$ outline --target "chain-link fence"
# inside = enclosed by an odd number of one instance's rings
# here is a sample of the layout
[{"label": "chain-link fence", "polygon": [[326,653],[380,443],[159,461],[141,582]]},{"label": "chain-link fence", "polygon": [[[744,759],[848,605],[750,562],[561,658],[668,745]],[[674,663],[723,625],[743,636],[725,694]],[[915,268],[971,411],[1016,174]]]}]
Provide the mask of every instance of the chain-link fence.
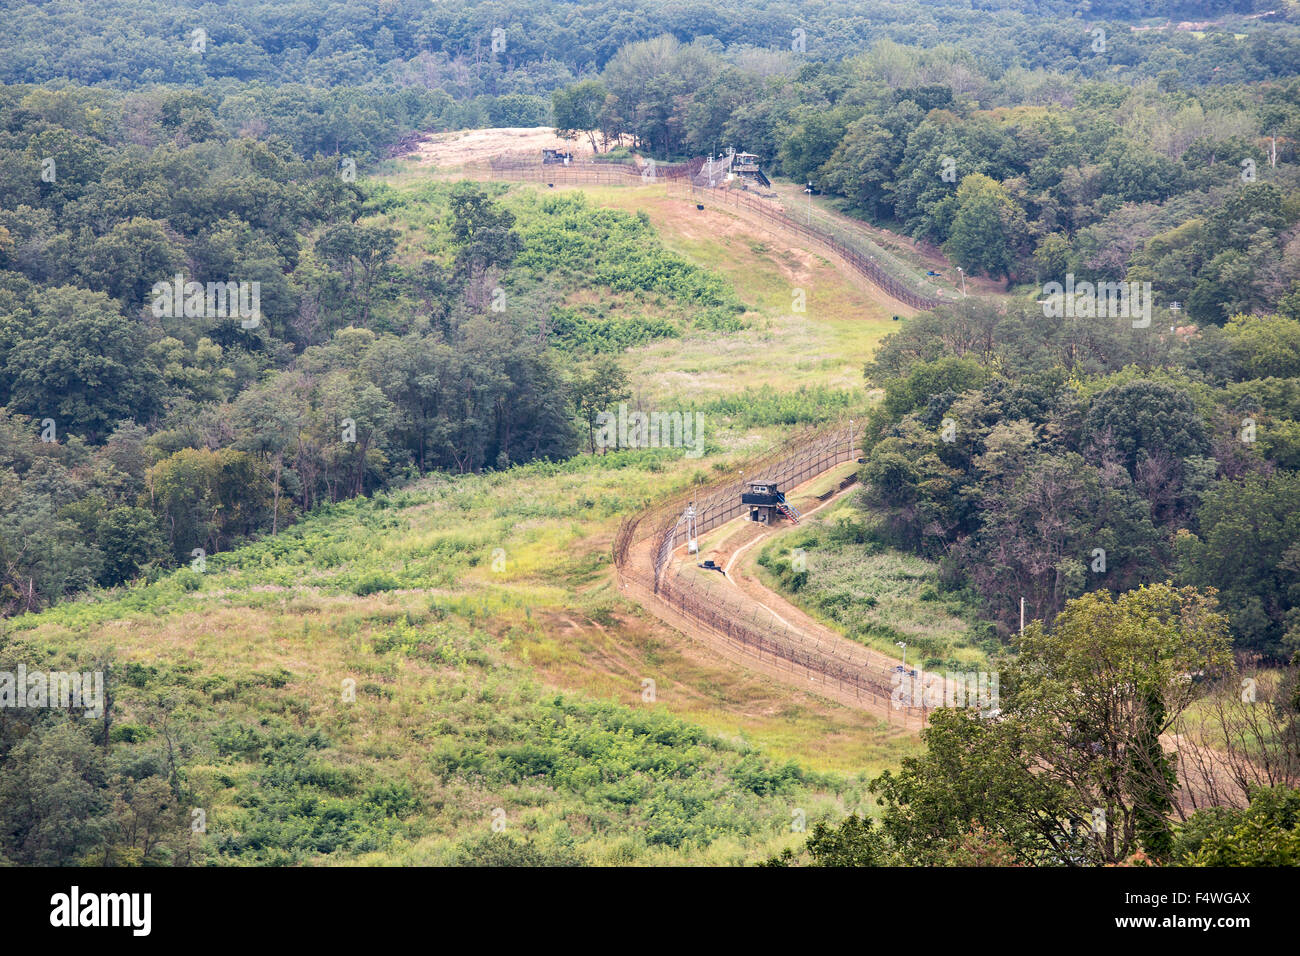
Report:
[{"label": "chain-link fence", "polygon": [[683,181],[678,185],[683,197],[698,204],[707,203],[735,210],[741,214],[768,223],[779,232],[795,234],[832,252],[856,271],[895,299],[920,310],[932,309],[946,301],[927,290],[924,282],[918,279],[913,284],[890,273],[874,255],[857,247],[842,230],[835,229],[821,219],[805,221],[789,214],[777,203],[747,195],[743,190],[707,188]]},{"label": "chain-link fence", "polygon": [[[731,475],[625,519],[615,536],[614,555],[620,587],[673,623],[704,629],[741,657],[816,685],[834,698],[893,708],[924,721],[924,711],[890,699],[898,682],[891,667],[880,662],[868,649],[844,640],[825,640],[792,626],[762,604],[748,599],[741,590],[707,572],[672,571],[671,556],[692,534],[702,534],[742,514],[740,494],[748,481],[762,479],[792,488],[854,457],[857,431],[848,423],[802,431],[765,456],[748,461]],[[694,507],[694,525],[684,518],[689,507]],[[842,481],[832,493],[850,483]]]},{"label": "chain-link fence", "polygon": [[603,185],[664,184],[678,197],[699,205],[710,204],[732,209],[739,215],[769,226],[774,232],[791,233],[834,254],[854,270],[897,300],[919,310],[929,310],[947,301],[921,279],[908,280],[891,273],[873,253],[861,247],[843,230],[818,217],[815,221],[803,221],[787,213],[779,204],[747,195],[744,190],[703,186],[692,181],[700,175],[702,161],[644,166],[576,159],[567,164],[543,163],[532,153],[515,153],[465,165],[466,178],[544,183],[551,185]]},{"label": "chain-link fence", "polygon": [[657,163],[638,165],[630,161],[626,162],[594,159],[571,159],[568,163],[558,162],[542,163],[535,153],[507,153],[488,159],[465,164],[464,171],[467,178],[478,179],[484,178],[517,181],[571,184],[648,184],[688,181],[698,172],[703,161],[699,160],[680,164]]}]

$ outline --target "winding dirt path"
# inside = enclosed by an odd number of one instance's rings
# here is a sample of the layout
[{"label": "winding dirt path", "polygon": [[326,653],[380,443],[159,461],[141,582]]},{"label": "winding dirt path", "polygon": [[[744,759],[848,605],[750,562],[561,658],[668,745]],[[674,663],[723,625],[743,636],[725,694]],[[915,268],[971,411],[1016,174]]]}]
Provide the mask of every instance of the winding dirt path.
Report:
[{"label": "winding dirt path", "polygon": [[[891,670],[900,663],[896,658],[857,643],[825,625],[761,582],[746,565],[745,556],[761,545],[774,541],[796,529],[794,524],[764,526],[739,517],[710,533],[716,544],[691,556],[684,546],[676,550],[668,573],[690,574],[696,563],[710,557],[721,569],[719,576],[749,605],[760,608],[784,626],[829,649],[842,659]],[[910,734],[919,733],[926,724],[924,711],[894,708],[876,701],[836,692],[835,686],[819,687],[798,674],[733,643],[650,595],[641,595],[641,603],[658,617],[731,662],[761,672],[793,686],[823,695],[844,705],[868,713]],[[1178,802],[1184,815],[1213,802],[1212,794],[1228,792],[1226,775],[1212,784],[1202,778],[1208,765],[1220,777],[1216,754],[1184,737],[1170,733],[1161,738],[1167,750],[1181,752]],[[802,513],[805,521],[859,487],[851,484]],[[788,495],[796,507],[808,501],[807,489],[823,476],[814,477]]]},{"label": "winding dirt path", "polygon": [[[722,570],[720,577],[748,604],[814,646],[847,663],[890,672],[900,663],[896,658],[853,641],[825,625],[764,584],[745,567],[744,556],[757,545],[775,540],[795,529],[792,523],[766,527],[738,518],[711,533],[719,545],[709,552]],[[916,734],[926,726],[925,711],[913,708],[893,708],[889,703],[848,692],[830,682],[819,682],[775,659],[729,640],[674,607],[630,579],[619,584],[623,591],[672,628],[691,637],[716,657],[856,710],[867,712],[905,733]],[[450,165],[485,158],[513,149],[535,149],[563,145],[550,129],[504,129],[432,138],[413,145],[420,165]],[[1226,777],[1214,752],[1174,733],[1161,738],[1167,749],[1184,751],[1184,764],[1196,764],[1201,773]],[[742,207],[710,207],[706,212],[718,216],[725,213],[761,228],[784,243],[788,252],[811,255],[795,238],[764,218],[748,214]],[[909,251],[927,265],[943,265],[947,261],[904,237],[860,223],[850,223],[877,242],[907,244]],[[1180,772],[1180,802],[1184,811],[1207,804],[1211,785],[1195,782],[1196,773]],[[688,555],[684,546],[673,555],[669,574],[690,573],[706,554]],[[845,271],[874,296],[885,298],[903,312],[913,312],[853,269]],[[811,478],[787,494],[796,506],[816,499],[809,490],[824,474]],[[854,484],[839,490],[802,513],[806,520],[857,488]],[[648,567],[650,541],[634,544],[632,561]],[[843,260],[829,249],[816,252],[845,266]],[[997,292],[990,281],[987,293]]]},{"label": "winding dirt path", "polygon": [[[856,642],[822,624],[746,572],[740,560],[752,547],[793,530],[795,525],[764,526],[740,517],[710,532],[708,537],[717,543],[692,556],[683,545],[674,552],[667,575],[701,576],[707,584],[719,579],[740,598],[736,605],[770,617],[773,624],[783,627],[817,655],[877,673],[890,673],[899,661]],[[653,614],[732,662],[761,672],[792,686],[824,696],[916,734],[926,725],[925,713],[919,708],[893,707],[888,700],[860,694],[831,680],[820,680],[782,660],[753,647],[738,644],[630,581],[623,587]],[[787,494],[796,507],[816,500],[807,489],[825,477],[824,473],[805,482]],[[843,497],[857,486],[849,486],[808,508],[802,516],[806,519]],[[651,540],[635,544],[630,560],[644,567],[650,565]],[[696,565],[710,556],[724,573],[699,570]]]}]

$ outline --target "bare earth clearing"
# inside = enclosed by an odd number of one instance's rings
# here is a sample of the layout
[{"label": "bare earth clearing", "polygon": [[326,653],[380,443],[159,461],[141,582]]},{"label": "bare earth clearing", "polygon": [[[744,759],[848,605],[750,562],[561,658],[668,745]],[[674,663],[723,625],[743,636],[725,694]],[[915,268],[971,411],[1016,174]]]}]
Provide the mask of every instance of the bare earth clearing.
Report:
[{"label": "bare earth clearing", "polygon": [[449,167],[485,160],[507,153],[519,151],[532,151],[539,154],[544,149],[566,149],[578,157],[592,156],[590,144],[584,140],[566,140],[558,137],[552,127],[507,127],[459,131],[431,135],[416,144],[409,156],[420,166]]}]

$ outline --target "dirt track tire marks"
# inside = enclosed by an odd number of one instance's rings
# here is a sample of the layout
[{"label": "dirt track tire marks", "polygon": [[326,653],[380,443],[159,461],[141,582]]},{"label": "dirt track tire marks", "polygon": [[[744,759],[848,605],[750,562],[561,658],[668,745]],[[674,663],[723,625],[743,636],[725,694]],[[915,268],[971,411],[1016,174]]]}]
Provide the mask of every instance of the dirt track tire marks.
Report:
[{"label": "dirt track tire marks", "polygon": [[[734,570],[737,559],[752,546],[784,531],[762,530],[739,517],[732,532],[723,536],[731,545],[723,547],[725,588],[740,599],[730,610],[740,613],[747,609],[760,610],[773,619],[798,648],[797,653],[781,652],[779,638],[770,646],[740,642],[675,605],[669,598],[674,591],[673,582],[684,574],[691,575],[695,558],[681,545],[674,552],[665,577],[667,594],[654,592],[648,583],[621,576],[620,585],[623,591],[674,628],[703,643],[724,658],[874,716],[914,734],[925,726],[925,712],[918,708],[896,708],[891,705],[889,679],[897,662],[882,653],[869,649],[816,622],[773,591]],[[827,675],[827,671],[872,673],[875,692],[864,694],[859,687]],[[628,563],[633,566],[648,567],[654,542],[646,539],[633,544]],[[851,486],[841,489],[805,513],[805,518],[838,500]],[[822,472],[803,481],[802,488],[826,474]],[[811,670],[802,661],[823,665]]]}]

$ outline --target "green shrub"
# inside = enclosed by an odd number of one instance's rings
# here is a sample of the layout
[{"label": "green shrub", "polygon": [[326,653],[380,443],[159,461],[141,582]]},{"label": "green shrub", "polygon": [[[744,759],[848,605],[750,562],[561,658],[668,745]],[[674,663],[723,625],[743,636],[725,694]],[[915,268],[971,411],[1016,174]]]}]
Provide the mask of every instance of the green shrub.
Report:
[{"label": "green shrub", "polygon": [[389,574],[377,571],[373,571],[364,574],[354,581],[351,588],[352,592],[358,596],[365,596],[380,592],[399,589],[400,585],[396,578]]}]

